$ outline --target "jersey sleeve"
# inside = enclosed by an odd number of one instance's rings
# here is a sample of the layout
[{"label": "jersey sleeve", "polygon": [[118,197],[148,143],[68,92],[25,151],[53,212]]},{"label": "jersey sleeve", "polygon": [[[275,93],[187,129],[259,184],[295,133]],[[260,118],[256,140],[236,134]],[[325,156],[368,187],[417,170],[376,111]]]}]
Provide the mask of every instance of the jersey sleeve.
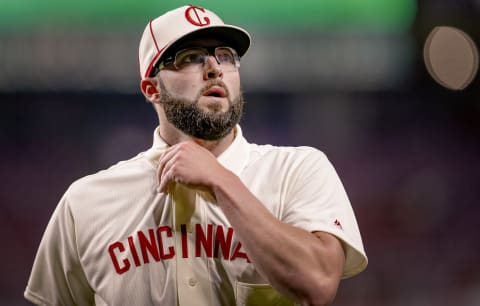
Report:
[{"label": "jersey sleeve", "polygon": [[364,270],[368,263],[357,222],[350,202],[343,186],[333,166],[322,152],[312,149],[309,153],[293,171],[289,177],[288,189],[284,207],[283,221],[311,232],[320,231],[330,233],[342,241],[346,252],[346,261],[342,277],[346,278],[357,274]]},{"label": "jersey sleeve", "polygon": [[40,305],[94,305],[94,294],[87,281],[81,266],[79,259],[76,245],[75,224],[66,196],[64,196],[56,208],[47,226],[37,252],[31,273],[24,295],[26,299],[35,304]]}]

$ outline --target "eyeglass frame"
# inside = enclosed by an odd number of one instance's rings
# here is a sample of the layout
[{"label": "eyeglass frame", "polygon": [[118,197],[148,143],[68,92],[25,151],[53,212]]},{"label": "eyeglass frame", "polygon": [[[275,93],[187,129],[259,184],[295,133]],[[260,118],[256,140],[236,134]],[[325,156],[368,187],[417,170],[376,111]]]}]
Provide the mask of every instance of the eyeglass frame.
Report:
[{"label": "eyeglass frame", "polygon": [[[221,64],[215,53],[218,48],[222,48],[227,49],[232,53],[234,61],[234,65],[237,70],[240,66],[240,58],[237,53],[235,49],[227,46],[218,46],[216,47],[191,47],[185,48],[175,52],[174,55],[169,55],[163,60],[158,62],[153,68],[151,73],[151,77],[156,76],[162,69],[166,68],[169,63],[172,63],[176,70],[182,69],[176,66],[176,59],[179,54],[190,49],[203,49],[207,51],[207,56],[213,56],[218,64],[221,66]],[[206,61],[201,64],[205,65]]]}]

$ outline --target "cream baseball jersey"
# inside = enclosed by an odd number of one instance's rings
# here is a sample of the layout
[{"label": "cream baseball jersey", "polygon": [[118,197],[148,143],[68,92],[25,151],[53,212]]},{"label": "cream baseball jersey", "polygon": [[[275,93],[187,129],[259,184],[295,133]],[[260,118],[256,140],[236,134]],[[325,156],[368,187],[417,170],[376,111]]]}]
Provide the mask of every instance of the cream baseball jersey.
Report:
[{"label": "cream baseball jersey", "polygon": [[[242,305],[294,305],[270,287],[256,270],[229,222],[210,194],[173,183],[167,193],[157,193],[156,163],[168,145],[158,136],[158,128],[154,134],[154,143],[150,149],[127,161],[123,161],[108,169],[83,178],[73,183],[64,195],[53,214],[42,239],[24,296],[35,304],[70,305]],[[333,234],[343,242],[347,254],[343,277],[353,276],[366,268],[367,260],[354,213],[343,187],[333,167],[324,154],[315,149],[307,147],[280,147],[248,143],[242,135],[241,127],[237,126],[235,141],[218,158],[219,162],[238,176],[249,189],[275,217],[284,222],[309,231],[323,231]]]}]

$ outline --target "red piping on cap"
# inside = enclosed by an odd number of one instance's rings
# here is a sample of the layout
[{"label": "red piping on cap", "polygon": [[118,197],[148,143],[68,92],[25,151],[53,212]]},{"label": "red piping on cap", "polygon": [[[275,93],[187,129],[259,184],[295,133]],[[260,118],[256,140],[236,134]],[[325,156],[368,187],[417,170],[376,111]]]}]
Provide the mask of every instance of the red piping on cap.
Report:
[{"label": "red piping on cap", "polygon": [[149,77],[154,64],[159,57],[161,53],[165,47],[164,47],[161,49],[159,49],[155,36],[153,30],[152,26],[153,20],[150,20],[149,26],[152,38],[156,48],[157,49],[157,53],[152,60],[148,66],[146,72],[144,76],[145,78]]},{"label": "red piping on cap", "polygon": [[154,64],[159,57],[161,53],[165,47],[163,48],[157,52],[157,53],[150,63],[148,67],[144,77],[146,78],[150,77],[151,70],[153,69]]},{"label": "red piping on cap", "polygon": [[157,50],[158,52],[159,50],[158,45],[154,34],[153,31],[152,26],[153,20],[150,20],[149,26],[150,28],[151,35],[153,39],[155,46]]}]

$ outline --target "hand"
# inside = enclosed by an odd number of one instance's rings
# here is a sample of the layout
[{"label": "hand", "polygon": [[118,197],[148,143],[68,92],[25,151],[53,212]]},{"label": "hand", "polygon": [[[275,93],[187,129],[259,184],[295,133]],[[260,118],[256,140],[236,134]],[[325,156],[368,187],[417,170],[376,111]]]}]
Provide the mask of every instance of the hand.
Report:
[{"label": "hand", "polygon": [[167,149],[160,159],[157,175],[159,185],[158,192],[166,192],[170,183],[174,182],[181,183],[199,189],[210,191],[215,178],[221,177],[226,169],[220,164],[212,153],[192,140],[179,143]]}]

